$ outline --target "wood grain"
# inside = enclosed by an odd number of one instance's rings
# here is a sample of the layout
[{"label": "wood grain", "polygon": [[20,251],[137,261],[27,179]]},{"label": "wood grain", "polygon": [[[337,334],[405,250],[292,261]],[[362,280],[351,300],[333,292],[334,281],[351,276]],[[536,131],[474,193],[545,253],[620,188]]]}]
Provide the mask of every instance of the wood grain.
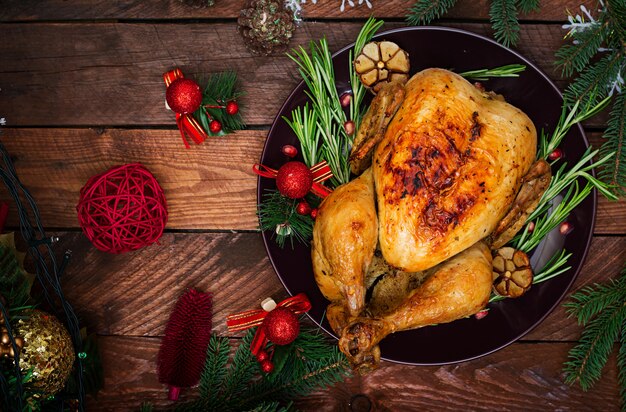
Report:
[{"label": "wood grain", "polygon": [[[602,377],[591,391],[583,392],[579,387],[571,387],[563,383],[562,365],[572,344],[568,343],[517,343],[493,354],[473,361],[453,365],[421,367],[395,364],[384,362],[380,369],[364,377],[354,377],[325,390],[318,391],[295,405],[303,411],[350,411],[349,402],[354,395],[364,394],[369,398],[376,411],[455,410],[491,411],[496,410],[526,411],[530,410],[619,411],[617,374],[615,356],[611,357]],[[88,399],[87,411],[136,411],[142,402],[149,401],[159,410],[171,408],[172,403],[167,400],[167,390],[157,381],[155,361],[160,339],[131,337],[101,337],[99,341],[105,370],[105,386],[96,399]],[[193,399],[197,394],[194,389],[183,392],[181,400]]]},{"label": "wood grain", "polygon": [[[256,230],[258,222],[255,212],[257,203],[256,194],[257,177],[251,172],[251,166],[259,161],[266,136],[267,130],[237,132],[226,137],[212,138],[200,145],[188,150],[184,148],[177,130],[75,129],[20,129],[6,128],[2,140],[13,157],[19,177],[39,203],[44,224],[49,228],[77,228],[78,224],[75,210],[80,189],[90,177],[118,164],[141,161],[156,176],[165,191],[169,210],[168,229]],[[612,203],[600,198],[595,229],[596,234],[626,234],[626,200]],[[599,133],[589,133],[591,142],[596,148],[601,142]],[[15,213],[11,213],[10,223],[16,225]],[[8,196],[0,190],[0,196]]]},{"label": "wood grain", "polygon": [[[180,67],[187,76],[200,77],[206,73],[232,69],[238,72],[245,95],[241,100],[245,121],[250,125],[267,125],[272,122],[283,102],[299,81],[294,63],[283,55],[263,58],[253,58],[244,46],[234,23],[201,24],[197,23],[182,24],[76,23],[39,23],[35,24],[0,24],[0,54],[3,59],[0,69],[0,112],[11,126],[120,126],[173,125],[173,113],[164,109],[164,85],[160,75],[171,68]],[[544,25],[530,24],[522,26],[519,51],[535,62],[555,80],[560,76],[554,67],[554,54],[562,42],[563,31],[559,25]],[[294,47],[326,35],[331,50],[336,50],[354,41],[362,23],[348,23],[306,22],[298,29],[291,43]],[[479,34],[490,34],[489,24],[450,24]],[[601,126],[605,123],[601,120],[591,120],[589,125]],[[401,23],[389,23],[386,28],[401,27]],[[215,48],[214,44],[227,44],[228,48]]]},{"label": "wood grain", "polygon": [[[265,297],[271,296],[279,300],[288,296],[269,263],[260,235],[251,233],[238,234],[224,233],[168,233],[160,239],[159,244],[134,252],[122,255],[110,255],[96,250],[81,233],[58,233],[62,241],[56,250],[72,249],[73,256],[64,278],[65,294],[89,328],[100,334],[144,336],[161,336],[176,299],[188,288],[193,287],[214,293],[214,331],[225,334],[225,318],[230,314],[256,308]],[[595,237],[592,246],[574,289],[596,282],[602,282],[617,275],[626,261],[626,237]],[[577,339],[580,330],[574,321],[567,318],[563,310],[559,307],[553,314],[525,339],[538,340],[568,341]]]},{"label": "wood grain", "polygon": [[[236,18],[244,4],[245,0],[217,0],[214,7],[196,9],[185,5],[175,0],[149,2],[138,0],[93,1],[81,0],[48,0],[42,3],[35,0],[9,0],[7,6],[0,10],[0,21],[26,21],[102,19],[213,19]],[[310,2],[305,3],[303,15],[306,19],[365,18],[374,15],[379,18],[397,18],[404,19],[415,0],[370,0],[373,6],[370,10],[365,4],[352,8],[347,5],[343,14],[340,9],[341,0],[318,0],[317,5]],[[566,19],[566,10],[576,11],[581,3],[590,7],[594,3],[588,0],[583,2],[575,0],[542,0],[540,11],[521,16],[520,18],[538,21],[562,21]],[[489,2],[485,0],[461,0],[442,18],[469,19],[489,19]]]}]

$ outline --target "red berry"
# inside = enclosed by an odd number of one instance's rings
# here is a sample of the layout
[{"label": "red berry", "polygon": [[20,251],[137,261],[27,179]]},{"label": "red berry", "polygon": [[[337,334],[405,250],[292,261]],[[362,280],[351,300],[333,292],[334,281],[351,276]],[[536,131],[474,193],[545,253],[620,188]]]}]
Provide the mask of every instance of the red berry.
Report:
[{"label": "red berry", "polygon": [[315,220],[317,216],[318,212],[318,210],[319,209],[315,208],[311,210],[310,215],[313,220]]},{"label": "red berry", "polygon": [[347,107],[350,105],[352,98],[352,93],[350,92],[344,92],[340,97],[340,103],[343,108]]},{"label": "red berry", "polygon": [[222,130],[222,126],[220,122],[216,120],[212,120],[209,124],[209,128],[211,133],[218,133]]},{"label": "red berry", "polygon": [[282,153],[287,156],[294,159],[295,155],[296,157],[298,152],[297,148],[291,145],[284,145],[281,150]]},{"label": "red berry", "polygon": [[482,319],[488,315],[489,310],[487,309],[483,310],[478,312],[474,315],[475,319],[479,320]]},{"label": "red berry", "polygon": [[350,121],[346,121],[344,124],[344,128],[346,132],[347,136],[348,134],[349,136],[353,134],[355,130],[355,124],[351,119]]},{"label": "red berry", "polygon": [[286,345],[294,341],[298,335],[300,326],[297,316],[288,308],[278,307],[267,314],[263,322],[261,327],[265,328],[266,335],[269,341],[277,345]]},{"label": "red berry", "polygon": [[269,355],[267,351],[263,350],[261,350],[257,355],[257,360],[260,362],[262,362],[266,360],[269,360]]},{"label": "red berry", "polygon": [[282,166],[278,171],[276,179],[277,188],[281,194],[292,199],[296,199],[304,197],[311,189],[313,182],[313,177],[311,171],[304,163],[296,161],[290,161]]},{"label": "red berry", "polygon": [[177,113],[192,113],[198,109],[202,101],[202,93],[199,85],[194,80],[186,78],[178,78],[171,83],[167,88],[166,93],[166,99],[167,103],[172,110]]},{"label": "red berry", "polygon": [[566,235],[573,231],[574,227],[571,223],[567,222],[563,222],[559,227],[559,231],[561,234],[562,235]]},{"label": "red berry", "polygon": [[267,374],[271,373],[274,369],[274,366],[272,362],[268,360],[265,360],[261,362],[261,368],[263,372]]},{"label": "red berry", "polygon": [[548,158],[550,161],[554,161],[562,158],[563,157],[563,153],[561,149],[560,148],[556,148],[555,150],[551,152],[548,156]]},{"label": "red berry", "polygon": [[238,104],[234,101],[229,101],[226,106],[226,110],[227,114],[231,115],[235,115],[239,112],[239,108]]},{"label": "red berry", "polygon": [[309,204],[305,201],[299,202],[296,208],[296,212],[301,215],[308,215],[310,214],[312,209],[311,208]]}]

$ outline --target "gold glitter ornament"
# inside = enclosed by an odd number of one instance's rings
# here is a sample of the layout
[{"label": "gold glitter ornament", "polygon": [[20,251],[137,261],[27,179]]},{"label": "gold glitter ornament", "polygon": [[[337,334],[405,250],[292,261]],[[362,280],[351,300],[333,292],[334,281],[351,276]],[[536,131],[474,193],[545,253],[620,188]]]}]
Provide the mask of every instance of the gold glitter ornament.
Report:
[{"label": "gold glitter ornament", "polygon": [[35,309],[27,312],[27,318],[18,320],[15,324],[14,329],[23,339],[24,345],[21,351],[19,365],[22,371],[32,370],[32,384],[34,389],[41,392],[40,396],[45,397],[56,394],[64,387],[71,373],[75,359],[75,354],[70,335],[64,325],[55,317],[43,311]]}]

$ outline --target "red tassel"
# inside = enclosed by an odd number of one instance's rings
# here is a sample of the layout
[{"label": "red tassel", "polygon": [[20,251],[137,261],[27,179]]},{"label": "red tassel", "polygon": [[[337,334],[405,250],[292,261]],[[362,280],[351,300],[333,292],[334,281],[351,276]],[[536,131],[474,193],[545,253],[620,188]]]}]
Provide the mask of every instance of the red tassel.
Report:
[{"label": "red tassel", "polygon": [[211,336],[212,320],[212,294],[204,293],[191,289],[179,299],[174,310],[170,316],[161,345],[157,361],[159,382],[169,385],[169,400],[177,400],[181,387],[190,387],[198,384],[205,362],[206,352]]}]

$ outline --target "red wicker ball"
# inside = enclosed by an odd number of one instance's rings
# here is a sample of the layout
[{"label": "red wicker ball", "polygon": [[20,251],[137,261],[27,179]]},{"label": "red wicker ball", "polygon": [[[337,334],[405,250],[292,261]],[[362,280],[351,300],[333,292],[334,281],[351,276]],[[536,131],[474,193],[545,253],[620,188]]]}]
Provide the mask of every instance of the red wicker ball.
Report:
[{"label": "red wicker ball", "polygon": [[134,163],[114,167],[105,172],[90,178],[80,192],[80,198],[77,208],[79,222],[82,230],[95,247],[102,251],[117,254],[139,249],[155,242],[162,236],[168,217],[165,197],[162,189],[151,172],[139,163]]}]

